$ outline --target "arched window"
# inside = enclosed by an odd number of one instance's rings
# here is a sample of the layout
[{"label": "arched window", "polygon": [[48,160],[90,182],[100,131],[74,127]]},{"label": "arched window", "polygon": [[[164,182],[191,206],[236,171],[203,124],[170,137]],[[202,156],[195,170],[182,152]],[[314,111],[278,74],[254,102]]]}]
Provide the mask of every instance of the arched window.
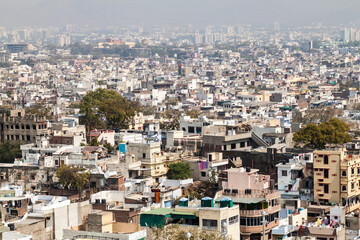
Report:
[{"label": "arched window", "polygon": [[342,176],[345,177],[346,177],[346,171],[342,171]]},{"label": "arched window", "polygon": [[346,186],[344,186],[346,185],[342,186],[342,190],[343,192],[346,191]]}]

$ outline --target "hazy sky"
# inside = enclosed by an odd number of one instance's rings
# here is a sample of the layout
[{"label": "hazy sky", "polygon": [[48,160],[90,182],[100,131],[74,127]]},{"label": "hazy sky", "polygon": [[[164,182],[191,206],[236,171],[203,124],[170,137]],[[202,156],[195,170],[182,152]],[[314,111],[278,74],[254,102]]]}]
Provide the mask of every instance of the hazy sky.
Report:
[{"label": "hazy sky", "polygon": [[100,25],[157,24],[181,25],[190,24],[230,24],[234,25],[241,24],[269,25],[278,20],[282,26],[287,24],[300,25],[315,22],[321,22],[331,24],[350,23],[348,22],[360,23],[360,0],[0,0],[0,26],[10,27],[17,26],[37,26],[75,24]]}]

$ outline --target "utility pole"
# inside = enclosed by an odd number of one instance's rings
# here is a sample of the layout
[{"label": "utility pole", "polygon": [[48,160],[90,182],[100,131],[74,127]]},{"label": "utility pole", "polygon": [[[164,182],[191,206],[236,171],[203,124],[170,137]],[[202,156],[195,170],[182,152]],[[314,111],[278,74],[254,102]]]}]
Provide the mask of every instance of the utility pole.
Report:
[{"label": "utility pole", "polygon": [[265,228],[266,222],[265,217],[266,213],[267,212],[263,211],[260,213],[262,214],[262,218],[263,230],[263,240],[265,240]]}]

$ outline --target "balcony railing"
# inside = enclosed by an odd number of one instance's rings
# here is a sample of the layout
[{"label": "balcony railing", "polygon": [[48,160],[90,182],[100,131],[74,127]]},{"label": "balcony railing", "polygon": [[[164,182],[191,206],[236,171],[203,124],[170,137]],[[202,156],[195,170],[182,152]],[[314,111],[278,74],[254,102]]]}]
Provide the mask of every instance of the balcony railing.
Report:
[{"label": "balcony railing", "polygon": [[237,192],[233,192],[230,188],[231,192],[227,192],[223,191],[222,195],[237,197],[244,198],[262,198],[271,199],[280,198],[281,194],[280,191],[273,189],[269,189],[257,190],[251,189],[251,193],[247,191],[248,192],[237,190]]},{"label": "balcony railing", "polygon": [[275,212],[277,212],[281,210],[281,206],[279,205],[277,205],[266,209],[256,210],[240,210],[240,216],[261,216],[262,211],[265,211],[267,215],[268,214]]},{"label": "balcony railing", "polygon": [[[243,233],[258,233],[263,231],[263,227],[262,225],[254,226],[246,226],[240,225],[240,231]],[[279,221],[275,221],[268,223],[265,228],[265,231],[271,230],[273,228],[279,225]]]}]

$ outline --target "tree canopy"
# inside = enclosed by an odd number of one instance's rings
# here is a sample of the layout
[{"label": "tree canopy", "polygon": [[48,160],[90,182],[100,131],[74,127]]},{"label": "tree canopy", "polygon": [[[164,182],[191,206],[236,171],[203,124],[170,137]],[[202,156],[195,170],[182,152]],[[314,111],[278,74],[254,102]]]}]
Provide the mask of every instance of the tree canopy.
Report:
[{"label": "tree canopy", "polygon": [[69,189],[74,188],[80,191],[82,189],[87,185],[89,184],[90,176],[89,172],[86,172],[81,169],[76,167],[72,167],[68,165],[63,165],[57,170],[56,175],[58,177],[60,184]]},{"label": "tree canopy", "polygon": [[169,168],[167,174],[167,178],[170,179],[176,180],[181,179],[186,179],[190,178],[192,173],[191,171],[190,164],[186,162],[176,162],[178,163],[173,163],[169,165]]},{"label": "tree canopy", "polygon": [[90,142],[90,146],[99,146],[98,139],[97,137],[93,137]]},{"label": "tree canopy", "polygon": [[8,142],[1,143],[0,146],[0,162],[3,163],[13,163],[15,158],[19,158],[23,156],[22,155],[20,148],[20,143],[16,142],[17,143],[6,141]]},{"label": "tree canopy", "polygon": [[130,121],[135,114],[135,108],[123,97],[118,93],[113,90],[98,89],[87,93],[82,100],[80,104],[80,113],[85,115],[80,118],[81,123],[85,125],[88,131],[95,129],[108,128],[112,129],[117,128],[127,128]]},{"label": "tree canopy", "polygon": [[309,148],[320,148],[320,149],[324,148],[326,144],[343,144],[347,142],[351,141],[352,137],[349,133],[350,128],[346,123],[337,118],[333,118],[328,121],[323,122],[319,124],[311,123],[307,125],[302,129],[294,134],[293,139],[297,145],[302,145]]},{"label": "tree canopy", "polygon": [[[150,229],[152,230],[149,234],[148,239],[167,240],[167,239],[180,240],[185,240],[187,239],[185,235],[188,232],[192,233],[191,234],[191,239],[196,239],[217,240],[223,240],[224,236],[218,231],[206,231],[200,230],[196,228],[191,228],[187,230],[179,228],[179,225],[174,224],[176,225],[172,225],[165,227],[167,228],[155,228],[157,227]],[[232,238],[228,236],[224,239],[229,240]]]}]

